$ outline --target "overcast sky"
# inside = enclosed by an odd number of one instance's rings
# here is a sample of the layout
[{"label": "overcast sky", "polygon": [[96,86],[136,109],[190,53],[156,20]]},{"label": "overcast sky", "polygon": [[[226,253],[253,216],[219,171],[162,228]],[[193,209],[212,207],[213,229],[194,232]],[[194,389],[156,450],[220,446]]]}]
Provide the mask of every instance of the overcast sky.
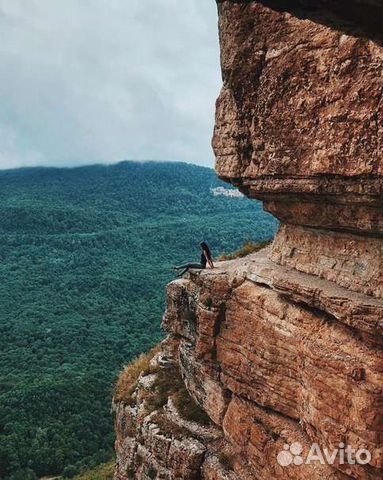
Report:
[{"label": "overcast sky", "polygon": [[220,80],[216,6],[213,0],[0,0],[0,168],[39,165],[68,166],[101,162],[110,163],[126,159],[180,160],[205,165],[214,165],[210,143],[214,119],[214,103],[220,87]]}]

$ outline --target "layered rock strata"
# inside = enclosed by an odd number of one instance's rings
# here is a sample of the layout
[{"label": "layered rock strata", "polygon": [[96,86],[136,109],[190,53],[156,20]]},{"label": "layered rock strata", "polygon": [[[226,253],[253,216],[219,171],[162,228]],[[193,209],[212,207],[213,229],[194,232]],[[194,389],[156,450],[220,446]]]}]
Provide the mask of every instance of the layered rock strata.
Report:
[{"label": "layered rock strata", "polygon": [[[372,233],[382,230],[383,218],[382,200],[383,184],[382,140],[383,126],[383,76],[382,48],[379,40],[361,37],[356,26],[345,19],[334,17],[325,7],[317,7],[317,17],[309,9],[301,10],[307,2],[244,2],[224,1],[219,3],[220,21],[221,57],[224,85],[217,103],[217,114],[213,145],[217,159],[216,168],[218,175],[238,186],[248,196],[264,200],[266,209],[285,222],[302,225]],[[382,18],[383,8],[381,2],[374,2]],[[370,2],[360,2],[366,10]],[[300,16],[294,15],[300,5]],[[341,2],[327,2],[335,6]],[[350,10],[344,9],[346,17]],[[320,24],[318,14],[323,20]],[[315,4],[326,2],[308,2]]]},{"label": "layered rock strata", "polygon": [[[168,307],[164,322],[165,328],[181,339],[179,350],[181,371],[191,394],[223,430],[225,439],[233,450],[233,468],[238,478],[307,478],[309,474],[317,478],[381,478],[383,453],[382,442],[383,400],[382,323],[371,322],[371,334],[364,335],[365,325],[359,330],[357,320],[352,327],[344,318],[348,316],[348,305],[338,304],[337,316],[328,312],[324,304],[321,309],[315,308],[317,292],[327,285],[331,296],[332,282],[302,273],[299,279],[288,277],[296,274],[285,267],[275,268],[270,258],[272,251],[267,249],[242,259],[220,264],[216,271],[193,274],[190,279],[174,282],[168,288]],[[277,463],[278,451],[283,451],[283,445],[298,442],[307,448],[314,442],[331,451],[342,443],[356,450],[363,448],[371,451],[372,459],[369,465],[335,465],[318,470],[319,465],[308,465],[283,468]],[[349,290],[338,287],[332,293],[334,302]],[[293,285],[291,294],[282,287],[283,281]],[[382,309],[383,302],[377,300],[372,308]],[[371,301],[367,296],[359,296],[361,300]]]},{"label": "layered rock strata", "polygon": [[[353,327],[348,324],[349,305],[338,301],[351,292],[343,287],[332,288],[333,282],[281,266],[276,268],[270,258],[273,249],[268,248],[242,259],[218,263],[215,270],[191,273],[190,278],[175,281],[168,286],[168,304],[162,325],[171,334],[172,355],[191,396],[211,418],[213,435],[196,435],[197,427],[184,430],[181,443],[168,423],[162,429],[156,422],[159,411],[144,414],[138,423],[137,411],[144,410],[145,395],[139,394],[135,406],[118,403],[116,409],[118,468],[117,480],[148,478],[142,472],[152,472],[153,478],[184,479],[308,479],[380,479],[383,471],[382,424],[383,403],[382,324],[372,320],[369,327],[355,319]],[[277,461],[285,445],[298,443],[303,447],[302,458],[306,457],[314,441],[331,452],[342,443],[356,450],[367,449],[373,457],[368,465],[339,464],[323,465],[317,462],[307,465],[282,466]],[[358,299],[368,302],[372,319],[383,306],[383,302],[358,293]],[[329,303],[315,308],[317,294],[324,286],[329,288]],[[138,392],[144,387],[150,390],[150,374],[139,379]],[[164,411],[168,415],[171,410],[171,396]],[[166,446],[159,446],[158,435]]]},{"label": "layered rock strata", "polygon": [[[137,416],[124,402],[117,402],[117,480],[153,478],[162,479],[255,480],[293,479],[298,480],[375,480],[383,478],[383,86],[383,52],[379,22],[383,7],[379,0],[326,1],[250,1],[218,1],[223,87],[218,102],[213,144],[218,175],[252,198],[263,200],[265,208],[282,222],[272,246],[243,258],[217,264],[214,270],[192,272],[189,277],[170,283],[167,292],[167,308],[162,325],[168,334],[176,369],[191,398],[212,421],[208,428],[189,424],[176,409],[172,397],[156,411]],[[307,460],[314,446],[330,455],[324,462]],[[134,407],[136,413],[146,403],[139,380]],[[171,422],[186,428],[181,443]],[[158,415],[171,421],[155,424]],[[364,454],[357,462],[355,451]]]}]

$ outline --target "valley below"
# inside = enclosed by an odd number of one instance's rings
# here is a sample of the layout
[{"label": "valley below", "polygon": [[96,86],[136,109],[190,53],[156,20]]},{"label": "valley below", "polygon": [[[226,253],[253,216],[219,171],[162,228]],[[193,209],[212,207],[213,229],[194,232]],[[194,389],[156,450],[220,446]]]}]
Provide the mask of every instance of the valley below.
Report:
[{"label": "valley below", "polygon": [[69,477],[109,460],[113,455],[114,434],[110,406],[115,381],[120,370],[140,353],[148,350],[164,337],[160,324],[165,305],[165,285],[175,277],[172,267],[182,262],[199,260],[199,241],[207,240],[215,256],[238,249],[247,241],[269,240],[276,232],[277,222],[263,211],[261,204],[244,198],[214,197],[210,190],[223,185],[211,169],[178,163],[143,163],[125,162],[111,167],[96,166],[71,169],[26,169],[0,172],[0,479],[26,480],[63,474]]}]

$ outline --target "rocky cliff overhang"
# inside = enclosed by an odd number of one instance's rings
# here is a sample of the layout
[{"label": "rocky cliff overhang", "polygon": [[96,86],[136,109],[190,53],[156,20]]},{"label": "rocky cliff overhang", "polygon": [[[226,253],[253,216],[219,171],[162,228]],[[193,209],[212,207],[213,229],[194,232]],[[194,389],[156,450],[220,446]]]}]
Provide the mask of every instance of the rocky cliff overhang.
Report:
[{"label": "rocky cliff overhang", "polygon": [[[272,246],[242,259],[217,263],[215,270],[192,271],[189,277],[171,283],[167,290],[167,309],[162,323],[169,336],[161,351],[174,360],[173,378],[181,377],[191,399],[210,417],[213,436],[195,425],[187,424],[175,411],[171,387],[160,409],[148,414],[146,405],[153,376],[142,374],[135,390],[133,406],[120,401],[116,404],[117,456],[116,480],[153,478],[175,480],[379,480],[383,478],[383,49],[381,45],[382,2],[376,0],[226,1],[218,2],[223,87],[218,102],[213,144],[217,159],[217,174],[252,198],[262,199],[265,208],[282,221]],[[332,462],[305,462],[313,443],[327,453],[341,450],[368,451],[372,458],[366,463],[351,462],[337,455]],[[185,429],[180,439],[178,427]]]},{"label": "rocky cliff overhang", "polygon": [[[237,186],[248,196],[264,200],[266,209],[282,220],[306,225],[380,234],[383,230],[383,141],[383,52],[376,29],[368,27],[365,18],[382,26],[383,10],[381,2],[365,1],[343,2],[334,1],[310,2],[240,2],[224,1],[219,3],[222,75],[224,84],[217,105],[216,123],[213,144],[217,160],[216,169],[219,176]],[[312,214],[320,209],[319,215]]]},{"label": "rocky cliff overhang", "polygon": [[[301,19],[310,19],[317,23],[321,23],[332,27],[337,30],[344,30],[348,32],[355,32],[360,36],[371,38],[379,42],[383,41],[382,20],[383,22],[382,13],[383,4],[382,0],[265,0],[258,2],[277,11],[288,12]],[[241,0],[232,0],[231,3],[244,4],[252,3],[251,1]],[[228,0],[216,0],[218,5],[225,3]]]}]

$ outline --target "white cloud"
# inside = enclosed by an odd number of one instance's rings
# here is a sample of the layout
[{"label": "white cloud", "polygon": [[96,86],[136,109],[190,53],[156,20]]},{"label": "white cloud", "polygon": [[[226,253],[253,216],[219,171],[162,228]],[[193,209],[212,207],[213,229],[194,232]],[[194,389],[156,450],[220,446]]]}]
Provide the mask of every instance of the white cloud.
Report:
[{"label": "white cloud", "polygon": [[0,0],[0,26],[2,33],[0,48],[0,169],[32,164],[63,165],[118,161],[124,159],[151,159],[180,160],[203,164],[212,164],[210,141],[214,119],[214,104],[220,84],[219,60],[215,2],[211,0],[57,0]]}]

